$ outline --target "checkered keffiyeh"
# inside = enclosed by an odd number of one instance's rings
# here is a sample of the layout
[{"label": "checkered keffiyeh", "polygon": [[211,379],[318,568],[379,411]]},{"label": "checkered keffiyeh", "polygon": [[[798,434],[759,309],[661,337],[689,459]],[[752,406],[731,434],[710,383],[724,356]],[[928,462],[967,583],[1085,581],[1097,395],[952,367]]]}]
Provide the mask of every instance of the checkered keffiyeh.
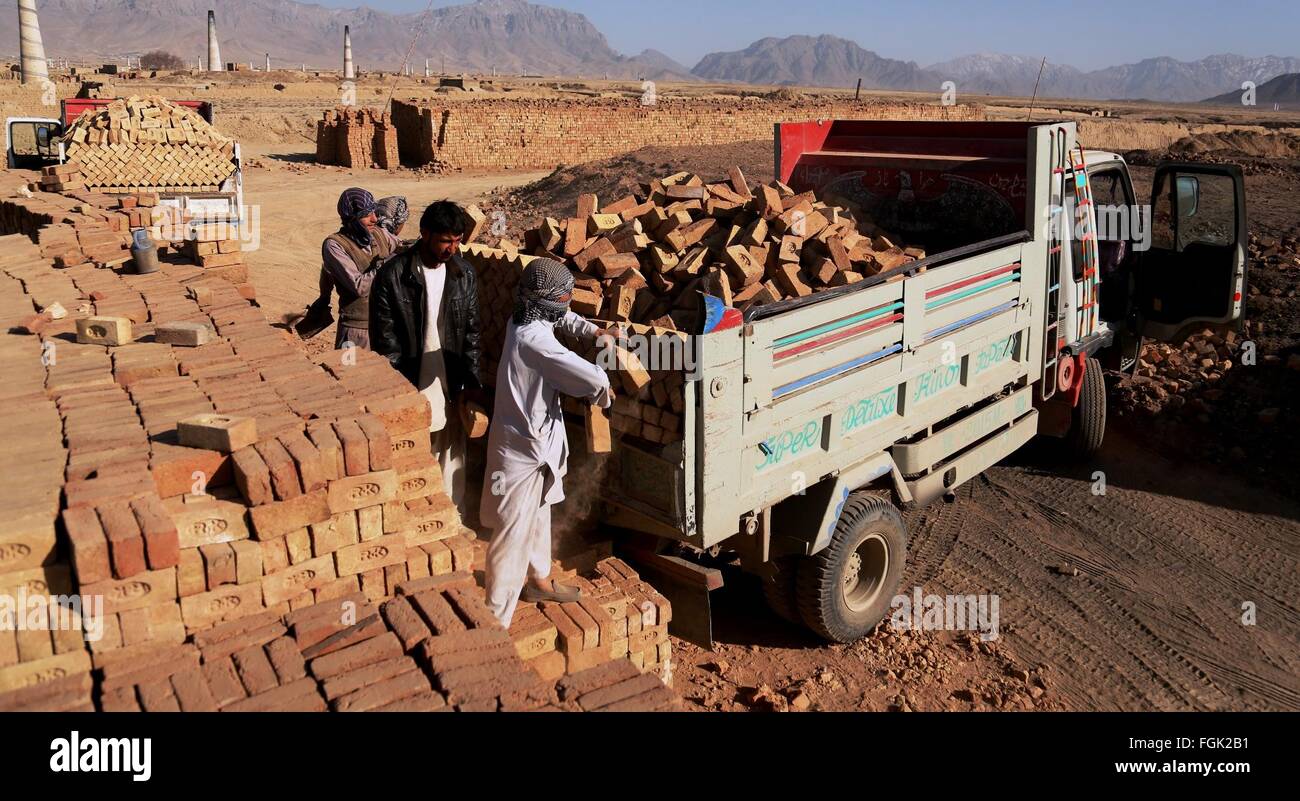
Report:
[{"label": "checkered keffiyeh", "polygon": [[566,266],[554,260],[540,258],[531,262],[522,275],[518,284],[516,302],[512,318],[516,325],[522,325],[538,320],[555,323],[569,310],[569,302],[558,299],[572,291],[574,286],[574,276]]},{"label": "checkered keffiyeh", "polygon": [[395,234],[409,220],[409,212],[406,199],[400,196],[390,196],[378,200],[375,209],[379,224],[391,233]]}]

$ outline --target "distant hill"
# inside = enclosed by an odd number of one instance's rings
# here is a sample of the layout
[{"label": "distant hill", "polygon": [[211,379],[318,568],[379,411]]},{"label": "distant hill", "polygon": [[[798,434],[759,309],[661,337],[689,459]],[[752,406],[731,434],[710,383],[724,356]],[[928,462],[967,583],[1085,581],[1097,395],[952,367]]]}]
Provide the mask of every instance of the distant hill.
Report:
[{"label": "distant hill", "polygon": [[[1293,110],[1300,109],[1300,73],[1287,73],[1255,86],[1255,106],[1270,108],[1275,104],[1284,109]],[[1239,88],[1236,90],[1204,100],[1206,104],[1242,106],[1243,91]]]},{"label": "distant hill", "polygon": [[[86,0],[42,0],[37,8],[48,57],[119,59],[157,49],[176,53],[189,63],[206,54],[206,12],[215,7],[222,58],[228,61],[251,61],[260,67],[269,52],[273,67],[341,68],[343,25],[350,25],[356,62],[360,68],[397,68],[421,22],[421,13],[391,14],[367,8],[337,9],[283,0]],[[692,79],[687,68],[654,51],[630,59],[613,50],[601,32],[582,14],[517,0],[482,0],[432,10],[410,58],[414,69],[422,71],[425,57],[439,70],[445,60],[447,71],[523,73],[554,75],[598,75],[608,72],[611,77]],[[0,15],[0,50],[16,55],[18,45],[17,14]]]},{"label": "distant hill", "polygon": [[[1146,99],[1170,101],[1194,101],[1239,87],[1243,81],[1250,80],[1260,83],[1282,73],[1300,71],[1300,59],[1274,57],[1250,58],[1228,54],[1211,56],[1192,62],[1183,62],[1167,57],[1151,58],[1135,63],[1086,72],[1070,66],[1047,62],[1039,89],[1039,96],[1108,99]],[[962,57],[928,67],[930,71],[947,76],[968,91],[1027,96],[1032,93],[1042,58],[996,54],[981,54]]]},{"label": "distant hill", "polygon": [[709,53],[690,72],[703,79],[744,83],[838,87],[855,86],[858,79],[862,79],[864,88],[888,89],[939,90],[941,80],[921,69],[916,63],[884,58],[848,40],[828,35],[761,39],[742,51]]}]

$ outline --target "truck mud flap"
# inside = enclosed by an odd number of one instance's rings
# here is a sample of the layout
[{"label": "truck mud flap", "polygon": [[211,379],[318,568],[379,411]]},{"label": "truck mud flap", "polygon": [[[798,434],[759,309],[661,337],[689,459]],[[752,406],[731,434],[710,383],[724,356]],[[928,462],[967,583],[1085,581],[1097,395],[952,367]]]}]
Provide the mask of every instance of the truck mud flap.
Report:
[{"label": "truck mud flap", "polygon": [[704,648],[712,649],[712,629],[710,591],[721,588],[723,582],[721,572],[714,568],[705,567],[682,558],[632,547],[619,549],[619,555],[632,565],[643,578],[668,599],[672,607],[672,615],[669,625],[669,633]]},{"label": "truck mud flap", "polygon": [[956,459],[936,466],[931,473],[919,479],[907,483],[917,505],[923,506],[982,472],[1007,455],[1015,451],[1035,435],[1038,427],[1038,410],[1032,410],[1007,428],[978,444]]}]

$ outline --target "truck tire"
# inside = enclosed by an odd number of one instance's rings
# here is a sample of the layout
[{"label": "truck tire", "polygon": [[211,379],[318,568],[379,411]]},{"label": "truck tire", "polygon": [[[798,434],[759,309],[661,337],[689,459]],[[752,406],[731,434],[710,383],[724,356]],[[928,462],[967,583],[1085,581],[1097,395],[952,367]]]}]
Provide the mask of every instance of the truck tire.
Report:
[{"label": "truck tire", "polygon": [[796,625],[802,625],[802,620],[798,611],[796,599],[796,584],[797,560],[793,556],[779,559],[774,561],[774,576],[763,580],[763,595],[768,606],[779,618]]},{"label": "truck tire", "polygon": [[1077,458],[1090,457],[1099,451],[1104,439],[1107,416],[1107,399],[1104,379],[1099,362],[1090,356],[1085,359],[1085,366],[1081,377],[1082,385],[1078,401],[1072,411],[1071,427],[1067,437],[1067,447],[1070,455]]},{"label": "truck tire", "polygon": [[870,631],[887,613],[901,581],[906,559],[907,534],[900,512],[886,499],[876,494],[854,493],[845,502],[830,544],[819,552],[802,560],[796,577],[796,596],[800,616],[807,627],[828,640],[844,643],[855,641]]}]

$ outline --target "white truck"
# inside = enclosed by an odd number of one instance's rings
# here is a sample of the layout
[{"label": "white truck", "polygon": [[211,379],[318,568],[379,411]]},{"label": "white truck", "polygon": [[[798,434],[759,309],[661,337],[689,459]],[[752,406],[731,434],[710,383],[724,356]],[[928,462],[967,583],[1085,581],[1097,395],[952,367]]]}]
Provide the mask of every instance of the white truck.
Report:
[{"label": "white truck", "polygon": [[[1118,155],[1080,149],[1074,123],[818,121],[776,126],[776,176],[796,190],[837,194],[858,204],[883,229],[896,231],[931,255],[860,282],[749,310],[738,324],[695,336],[697,380],[685,382],[685,440],[662,448],[617,441],[614,470],[602,490],[607,524],[702,550],[735,552],[745,570],[763,576],[769,605],[779,614],[833,641],[852,641],[872,629],[888,612],[903,575],[908,539],[899,508],[940,498],[1040,434],[1058,437],[1082,455],[1100,448],[1107,418],[1102,366],[1120,370],[1133,365],[1142,338],[1177,341],[1193,330],[1238,324],[1245,290],[1247,233],[1243,178],[1235,166],[1161,164],[1154,175],[1151,224],[1097,238],[1098,224],[1133,212],[1138,202],[1125,163]],[[699,641],[709,640],[707,589],[718,586],[716,571],[702,570],[658,547],[649,549],[653,575],[674,601],[678,634]]]}]

